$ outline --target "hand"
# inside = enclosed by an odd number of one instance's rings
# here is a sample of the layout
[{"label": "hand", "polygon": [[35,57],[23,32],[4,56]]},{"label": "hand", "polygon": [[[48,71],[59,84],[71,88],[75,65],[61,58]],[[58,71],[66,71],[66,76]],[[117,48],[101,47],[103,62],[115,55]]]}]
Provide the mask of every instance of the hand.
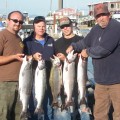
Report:
[{"label": "hand", "polygon": [[81,55],[82,57],[87,58],[89,56],[86,51],[86,49],[83,49],[81,53]]},{"label": "hand", "polygon": [[19,54],[19,53],[15,55],[13,55],[14,58],[20,61],[23,61],[24,54]]},{"label": "hand", "polygon": [[66,57],[65,56],[63,53],[58,53],[57,56],[60,60],[64,61]]},{"label": "hand", "polygon": [[69,46],[66,51],[67,54],[73,50],[73,46]]},{"label": "hand", "polygon": [[33,58],[38,61],[42,59],[42,54],[41,54],[37,52],[33,55]]}]

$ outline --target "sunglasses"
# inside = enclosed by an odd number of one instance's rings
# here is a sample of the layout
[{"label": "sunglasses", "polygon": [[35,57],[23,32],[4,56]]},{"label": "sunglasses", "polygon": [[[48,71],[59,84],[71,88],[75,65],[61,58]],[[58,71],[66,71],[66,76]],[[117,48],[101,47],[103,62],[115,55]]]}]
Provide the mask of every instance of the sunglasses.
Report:
[{"label": "sunglasses", "polygon": [[20,20],[14,19],[8,19],[11,20],[15,23],[18,23],[19,21],[19,24],[23,24],[24,22]]},{"label": "sunglasses", "polygon": [[62,29],[64,29],[64,27],[70,27],[70,25],[63,25],[59,27]]}]

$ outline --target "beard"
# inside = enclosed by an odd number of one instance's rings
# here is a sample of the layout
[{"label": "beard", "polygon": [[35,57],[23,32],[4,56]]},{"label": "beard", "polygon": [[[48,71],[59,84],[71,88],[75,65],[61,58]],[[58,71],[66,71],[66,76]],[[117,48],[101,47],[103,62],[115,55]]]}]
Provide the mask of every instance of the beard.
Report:
[{"label": "beard", "polygon": [[108,24],[109,23],[105,21],[101,21],[99,24],[100,27],[105,28]]}]

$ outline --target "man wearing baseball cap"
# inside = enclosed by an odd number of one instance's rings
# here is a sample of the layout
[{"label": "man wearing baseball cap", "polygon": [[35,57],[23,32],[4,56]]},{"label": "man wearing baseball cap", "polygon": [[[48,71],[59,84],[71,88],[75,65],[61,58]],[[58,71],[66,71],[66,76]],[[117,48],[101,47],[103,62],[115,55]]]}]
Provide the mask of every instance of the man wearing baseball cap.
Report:
[{"label": "man wearing baseball cap", "polygon": [[62,30],[64,27],[68,27],[72,25],[72,22],[70,18],[68,17],[64,17],[59,20],[59,25]]},{"label": "man wearing baseball cap", "polygon": [[94,7],[94,16],[97,24],[93,27],[87,36],[82,40],[76,43],[72,43],[68,48],[66,52],[68,53],[69,52],[73,50],[73,49],[79,51],[83,57],[88,57],[88,56],[92,57],[94,70],[94,74],[95,82],[96,82],[94,96],[95,94],[95,99],[94,116],[95,120],[109,120],[109,115],[108,117],[110,106],[112,105],[114,110],[113,119],[116,120],[120,120],[120,93],[119,95],[120,87],[120,39],[120,23],[114,19],[111,18],[110,13],[108,10],[108,8],[105,4],[99,3],[101,4],[96,4]]},{"label": "man wearing baseball cap", "polygon": [[[52,120],[53,118],[53,110],[51,105],[52,97],[51,90],[49,86],[49,76],[51,68],[50,56],[51,57],[52,57],[54,53],[54,39],[46,33],[46,24],[45,17],[43,16],[36,16],[33,21],[33,26],[34,30],[29,37],[28,37],[24,40],[25,50],[24,49],[25,54],[29,56],[29,57],[33,57],[33,74],[36,69],[38,62],[41,58],[45,60],[46,66],[46,80],[47,78],[46,85],[46,89],[42,103],[43,108],[42,108],[44,111],[44,119],[47,120]],[[31,116],[32,117],[27,120],[40,120],[41,116],[41,114],[34,114],[35,109],[37,105],[37,103],[35,97],[35,85],[33,85],[33,90],[30,100],[29,109]]]},{"label": "man wearing baseball cap", "polygon": [[[63,36],[57,40],[55,42],[55,54],[59,57],[63,64],[64,62],[64,61],[67,55],[66,52],[67,47],[73,42],[74,42],[74,43],[79,41],[80,40],[84,38],[81,36],[79,36],[73,33],[73,25],[71,19],[68,17],[65,16],[63,17],[59,20],[59,25],[61,29]],[[75,101],[75,106],[71,105],[69,106],[71,107],[75,107],[75,111],[70,111],[68,106],[67,111],[66,109],[62,111],[61,111],[58,109],[54,111],[54,119],[57,120],[76,120],[76,116],[75,113],[78,112],[79,107],[76,105],[78,105],[76,101],[77,101],[76,99],[78,95],[77,92],[78,94],[77,88],[76,90],[77,85],[76,78],[75,80],[75,90],[73,90],[73,94],[74,102],[73,100],[70,102],[74,103]],[[90,120],[90,117],[88,111],[84,110],[84,113],[83,110],[84,108],[80,107],[82,112],[80,114],[81,120]],[[86,100],[81,106],[83,106],[84,103],[85,108],[85,109],[87,108],[86,104]],[[63,94],[61,94],[61,99],[63,99],[65,97],[63,92]],[[76,67],[77,65],[77,60],[76,62]],[[77,69],[76,70],[77,72]]]}]

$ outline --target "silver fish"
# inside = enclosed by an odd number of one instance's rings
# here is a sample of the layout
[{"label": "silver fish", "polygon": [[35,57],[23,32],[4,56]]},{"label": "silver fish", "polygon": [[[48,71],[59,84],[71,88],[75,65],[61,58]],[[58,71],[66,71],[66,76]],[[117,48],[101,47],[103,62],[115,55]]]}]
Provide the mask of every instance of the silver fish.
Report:
[{"label": "silver fish", "polygon": [[81,57],[83,56],[80,55],[77,68],[77,77],[78,87],[79,95],[78,100],[79,104],[85,104],[86,89],[86,81],[88,81],[87,70],[87,58],[86,60]]},{"label": "silver fish", "polygon": [[32,59],[27,59],[26,55],[23,59],[23,60],[20,71],[19,76],[19,89],[20,99],[22,103],[22,111],[20,117],[21,119],[25,117],[29,117],[28,116],[27,108],[28,110],[29,99],[31,94],[33,82],[32,67]]},{"label": "silver fish", "polygon": [[62,84],[62,65],[60,59],[58,57],[54,56],[54,60],[53,58],[51,58],[52,66],[50,76],[50,85],[52,93],[53,99],[52,106],[54,107],[55,106],[60,107],[62,106],[59,106],[58,101],[58,96],[60,95]]},{"label": "silver fish", "polygon": [[35,110],[35,114],[39,114],[37,113],[43,114],[44,112],[42,107],[43,99],[45,94],[46,86],[46,72],[45,61],[43,60],[39,60],[38,63],[38,65],[35,72],[35,97],[37,101],[37,105]]},{"label": "silver fish", "polygon": [[71,105],[73,102],[72,97],[74,85],[75,79],[75,59],[77,55],[76,53],[75,55],[73,50],[72,52],[70,52],[67,56],[67,57],[64,62],[63,73],[63,79],[64,91],[67,96],[66,101],[66,106],[65,104],[66,108],[68,106],[73,106]]}]

